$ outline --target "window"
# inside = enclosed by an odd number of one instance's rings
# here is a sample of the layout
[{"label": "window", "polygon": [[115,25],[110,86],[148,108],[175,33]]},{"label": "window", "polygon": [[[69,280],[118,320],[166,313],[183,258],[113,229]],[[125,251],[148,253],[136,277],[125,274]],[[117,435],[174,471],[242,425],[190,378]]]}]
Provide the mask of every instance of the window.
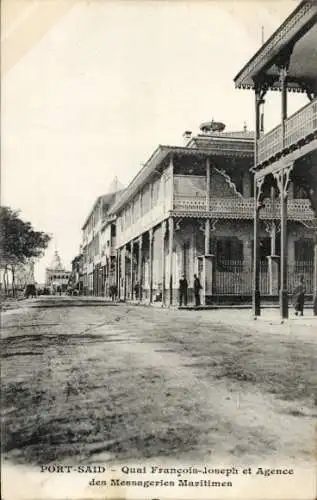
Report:
[{"label": "window", "polygon": [[307,198],[307,194],[305,189],[301,187],[296,184],[294,184],[293,188],[294,198],[297,199],[305,199]]},{"label": "window", "polygon": [[237,238],[233,237],[232,238],[228,237],[217,240],[216,250],[217,260],[218,267],[228,270],[233,271],[243,266],[243,242]]},{"label": "window", "polygon": [[158,179],[156,180],[155,180],[152,186],[152,207],[153,207],[157,204],[159,193],[160,180]]},{"label": "window", "polygon": [[302,240],[295,241],[295,261],[298,262],[312,262],[314,258],[314,243],[312,239],[300,239]]},{"label": "window", "polygon": [[142,211],[141,215],[144,215],[149,211],[150,207],[151,199],[151,195],[150,186],[148,185],[144,187],[142,193]]},{"label": "window", "polygon": [[[271,256],[272,252],[271,250],[272,246],[270,237],[264,237],[266,238],[261,238],[259,241],[259,257],[262,265],[268,264],[268,260],[267,257]],[[280,256],[280,237],[279,233],[276,237],[275,244],[275,255]],[[250,246],[252,250],[252,264],[253,266],[254,252],[254,240],[250,240]]]}]

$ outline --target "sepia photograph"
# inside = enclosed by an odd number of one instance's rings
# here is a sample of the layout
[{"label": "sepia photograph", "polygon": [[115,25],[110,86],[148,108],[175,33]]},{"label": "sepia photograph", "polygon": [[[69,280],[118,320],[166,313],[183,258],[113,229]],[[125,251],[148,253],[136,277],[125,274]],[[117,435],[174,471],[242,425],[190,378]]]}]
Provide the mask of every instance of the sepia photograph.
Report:
[{"label": "sepia photograph", "polygon": [[1,499],[10,500],[317,500],[317,0],[2,0],[1,5],[1,193],[0,222],[1,378]]}]

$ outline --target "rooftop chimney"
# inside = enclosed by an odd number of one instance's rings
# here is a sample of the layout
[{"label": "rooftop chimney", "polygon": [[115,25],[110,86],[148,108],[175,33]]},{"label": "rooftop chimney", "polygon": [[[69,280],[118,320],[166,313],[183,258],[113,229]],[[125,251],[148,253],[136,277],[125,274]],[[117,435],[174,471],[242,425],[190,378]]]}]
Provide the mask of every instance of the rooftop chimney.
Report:
[{"label": "rooftop chimney", "polygon": [[186,146],[192,137],[192,132],[187,130],[183,133],[183,138],[185,146]]}]

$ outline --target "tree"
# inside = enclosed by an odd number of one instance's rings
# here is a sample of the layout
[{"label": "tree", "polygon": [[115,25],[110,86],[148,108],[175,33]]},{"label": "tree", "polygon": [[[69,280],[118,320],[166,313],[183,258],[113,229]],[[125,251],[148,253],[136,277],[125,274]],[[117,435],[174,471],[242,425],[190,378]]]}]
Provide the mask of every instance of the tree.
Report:
[{"label": "tree", "polygon": [[12,273],[12,288],[14,292],[15,269],[17,265],[26,263],[33,258],[40,257],[46,249],[51,238],[49,235],[41,231],[35,231],[30,222],[23,221],[19,216],[20,212],[9,207],[0,207],[0,255],[1,267],[4,271],[5,278],[4,285],[6,290],[8,284],[7,277],[8,270],[10,269]]}]

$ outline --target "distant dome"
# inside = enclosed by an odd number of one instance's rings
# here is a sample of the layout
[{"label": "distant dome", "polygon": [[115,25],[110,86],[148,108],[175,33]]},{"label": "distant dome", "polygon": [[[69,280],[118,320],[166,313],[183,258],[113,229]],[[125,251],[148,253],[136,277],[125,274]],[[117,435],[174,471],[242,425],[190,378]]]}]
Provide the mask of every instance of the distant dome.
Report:
[{"label": "distant dome", "polygon": [[200,130],[205,133],[212,132],[222,132],[225,128],[225,124],[221,122],[216,122],[213,120],[209,122],[205,122],[200,125]]},{"label": "distant dome", "polygon": [[58,251],[55,251],[54,254],[50,267],[50,269],[55,270],[64,270],[64,266],[63,265],[60,257]]}]

